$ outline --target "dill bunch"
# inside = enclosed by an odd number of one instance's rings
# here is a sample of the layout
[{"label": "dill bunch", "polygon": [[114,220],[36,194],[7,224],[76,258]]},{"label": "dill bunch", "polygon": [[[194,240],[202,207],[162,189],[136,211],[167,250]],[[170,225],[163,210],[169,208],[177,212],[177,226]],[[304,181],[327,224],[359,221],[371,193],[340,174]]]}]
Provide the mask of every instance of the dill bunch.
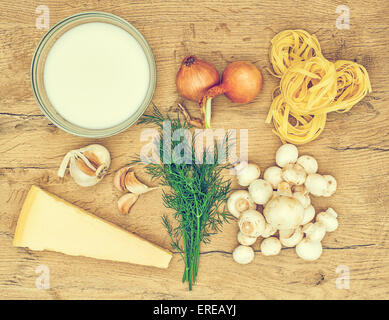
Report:
[{"label": "dill bunch", "polygon": [[[227,136],[224,137],[222,142],[214,143],[214,148],[201,151],[200,159],[194,143],[196,137],[191,142],[184,138],[177,142],[172,139],[164,140],[163,125],[164,121],[169,121],[171,126],[171,139],[175,130],[191,128],[185,120],[181,121],[178,113],[176,119],[171,119],[168,114],[165,118],[154,104],[152,113],[143,116],[137,124],[152,124],[160,127],[160,136],[156,141],[161,162],[147,164],[145,170],[154,179],[159,179],[161,185],[169,187],[168,191],[163,191],[163,202],[165,207],[174,210],[173,216],[176,221],[173,226],[166,214],[162,217],[162,221],[170,237],[172,247],[180,254],[185,265],[182,282],[188,282],[190,291],[197,278],[200,249],[200,244],[210,242],[210,236],[219,232],[223,224],[233,218],[225,209],[225,203],[231,188],[231,181],[222,177],[222,170],[230,168],[230,164],[219,164],[219,151],[228,151]],[[171,163],[163,163],[164,152],[172,152],[172,158]],[[182,156],[185,150],[191,155],[183,161],[176,161],[178,156]],[[174,155],[174,149],[180,144],[182,153]],[[215,161],[209,161],[210,157]]]}]

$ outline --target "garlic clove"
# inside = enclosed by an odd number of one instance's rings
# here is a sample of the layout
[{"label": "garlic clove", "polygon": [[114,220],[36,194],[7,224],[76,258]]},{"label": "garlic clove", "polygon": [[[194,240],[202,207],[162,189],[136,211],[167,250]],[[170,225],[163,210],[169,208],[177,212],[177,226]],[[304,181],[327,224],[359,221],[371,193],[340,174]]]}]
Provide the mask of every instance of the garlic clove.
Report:
[{"label": "garlic clove", "polygon": [[119,210],[122,214],[127,215],[130,211],[131,207],[134,205],[140,195],[132,193],[127,193],[120,197],[118,201],[118,206]]},{"label": "garlic clove", "polygon": [[78,185],[85,187],[89,187],[95,185],[99,182],[100,178],[99,180],[95,175],[89,175],[91,174],[84,172],[86,171],[84,165],[81,165],[81,161],[77,161],[80,159],[72,158],[70,160],[69,171],[71,176]]},{"label": "garlic clove", "polygon": [[125,182],[124,184],[125,177],[129,168],[130,167],[124,167],[116,171],[113,182],[115,187],[120,191],[124,192],[126,191]]},{"label": "garlic clove", "polygon": [[142,194],[155,189],[157,188],[150,188],[144,184],[139,181],[135,175],[135,173],[131,171],[127,171],[127,172],[124,179],[124,184],[127,191],[137,194]]}]

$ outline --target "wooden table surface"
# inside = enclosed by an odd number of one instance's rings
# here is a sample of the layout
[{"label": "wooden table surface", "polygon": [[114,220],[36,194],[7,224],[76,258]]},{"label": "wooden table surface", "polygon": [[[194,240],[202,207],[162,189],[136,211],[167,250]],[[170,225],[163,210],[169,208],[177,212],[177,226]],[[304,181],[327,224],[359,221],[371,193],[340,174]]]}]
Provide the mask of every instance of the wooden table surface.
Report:
[{"label": "wooden table surface", "polygon": [[[341,1],[350,8],[350,30],[336,29],[338,1],[278,1],[265,0],[181,1],[176,0],[130,1],[119,0],[11,1],[0,0],[0,153],[5,157],[0,159],[0,298],[11,299],[293,299],[389,299],[389,197],[388,184],[389,164],[388,109],[389,69],[389,1]],[[191,292],[181,282],[183,263],[175,253],[170,267],[166,270],[72,256],[51,252],[37,252],[12,246],[13,235],[22,203],[31,185],[35,184],[69,201],[168,249],[170,240],[161,224],[160,215],[167,212],[162,205],[160,190],[141,196],[129,216],[119,215],[115,204],[119,194],[112,186],[113,173],[139,151],[141,127],[135,126],[116,136],[100,140],[91,140],[67,134],[49,122],[35,102],[30,85],[30,64],[35,49],[45,31],[35,27],[37,5],[46,5],[50,11],[50,25],[78,12],[96,10],[113,13],[129,21],[142,32],[154,52],[158,73],[157,88],[153,100],[164,113],[181,101],[175,89],[175,76],[183,56],[194,54],[212,63],[221,71],[230,62],[241,59],[252,61],[261,69],[264,77],[263,91],[253,102],[243,106],[233,104],[222,96],[214,100],[213,128],[249,129],[249,159],[264,169],[274,163],[275,152],[281,143],[264,122],[277,81],[265,69],[269,64],[268,56],[269,42],[276,33],[285,29],[302,28],[318,36],[325,57],[333,61],[340,59],[354,60],[366,66],[374,92],[346,114],[330,113],[325,131],[317,140],[299,148],[300,153],[312,154],[319,161],[319,172],[334,175],[338,181],[338,190],[332,198],[316,198],[313,202],[317,209],[334,208],[339,212],[340,228],[323,239],[324,253],[318,261],[308,263],[298,258],[293,250],[283,250],[279,256],[263,257],[257,248],[254,264],[243,266],[234,263],[231,254],[236,245],[237,224],[232,222],[207,245],[202,245],[198,283]],[[55,174],[66,151],[91,143],[101,143],[111,151],[112,163],[109,175],[95,187],[79,188],[68,175],[62,182]],[[35,283],[38,276],[36,267],[46,265],[50,271],[50,290],[37,289]],[[350,272],[350,289],[336,288],[339,266],[346,266]],[[194,115],[199,111],[194,103],[185,103]],[[148,181],[141,169],[136,169],[142,181]]]}]

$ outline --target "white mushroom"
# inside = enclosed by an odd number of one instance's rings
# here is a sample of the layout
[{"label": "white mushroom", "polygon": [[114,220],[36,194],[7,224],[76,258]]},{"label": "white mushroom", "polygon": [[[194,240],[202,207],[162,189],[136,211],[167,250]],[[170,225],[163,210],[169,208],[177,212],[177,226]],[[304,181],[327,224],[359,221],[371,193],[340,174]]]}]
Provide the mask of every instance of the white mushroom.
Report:
[{"label": "white mushroom", "polygon": [[268,238],[263,240],[261,244],[261,251],[263,255],[268,256],[276,255],[280,253],[281,249],[281,244],[279,240],[275,237],[270,237]]},{"label": "white mushroom", "polygon": [[312,174],[309,174],[306,179],[305,184],[305,186],[308,192],[315,196],[323,196],[327,189],[327,182],[325,178],[321,175],[316,173]]},{"label": "white mushroom", "polygon": [[262,205],[266,204],[269,201],[273,194],[273,189],[270,183],[262,179],[257,179],[251,183],[248,189],[249,192],[251,197],[255,203]]},{"label": "white mushroom", "polygon": [[318,169],[318,164],[316,160],[316,159],[311,156],[307,155],[302,155],[297,159],[297,163],[302,166],[307,174],[309,174],[316,173]]},{"label": "white mushroom", "polygon": [[227,207],[229,212],[237,218],[239,218],[242,212],[246,211],[250,209],[255,209],[256,205],[252,199],[248,191],[244,190],[238,190],[230,194],[227,203]]},{"label": "white mushroom", "polygon": [[273,226],[268,223],[266,223],[265,229],[263,233],[262,232],[261,237],[266,238],[267,238],[273,235],[277,232],[277,229],[273,227]]},{"label": "white mushroom", "polygon": [[234,249],[234,250],[232,254],[233,258],[237,263],[242,264],[247,264],[253,261],[254,257],[254,250],[250,247],[241,245]]},{"label": "white mushroom", "polygon": [[318,222],[314,223],[309,223],[303,227],[303,231],[307,236],[308,239],[314,241],[318,241],[320,242],[324,237],[326,233],[326,229],[324,225],[322,223]]},{"label": "white mushroom", "polygon": [[304,213],[303,220],[301,224],[301,225],[305,225],[312,221],[314,219],[315,215],[315,210],[313,206],[311,205],[310,205],[304,209]]},{"label": "white mushroom", "polygon": [[301,193],[305,195],[309,194],[309,193],[304,184],[300,185],[293,185],[291,188],[291,189],[293,193],[297,192]]},{"label": "white mushroom", "polygon": [[292,196],[298,200],[299,200],[303,207],[306,208],[311,205],[311,200],[308,194],[306,194],[299,192],[294,192]]},{"label": "white mushroom", "polygon": [[281,168],[280,168],[276,166],[272,166],[272,167],[267,168],[264,173],[264,179],[272,185],[273,189],[276,189],[280,182],[281,183],[282,181],[281,172],[282,172]]},{"label": "white mushroom", "polygon": [[286,164],[282,170],[282,179],[287,182],[291,184],[300,185],[304,184],[304,183],[306,179],[306,173],[304,169],[301,165],[297,164]]},{"label": "white mushroom", "polygon": [[313,241],[306,238],[304,238],[296,247],[296,252],[298,256],[304,260],[308,261],[312,261],[316,260],[321,256],[322,252],[322,247],[321,242],[317,241]]},{"label": "white mushroom", "polygon": [[303,235],[302,228],[301,226],[294,230],[280,230],[279,235],[280,240],[281,244],[285,246],[286,247],[294,247],[303,239]]},{"label": "white mushroom", "polygon": [[255,180],[259,178],[261,173],[260,169],[256,164],[244,162],[239,163],[235,168],[237,173],[237,178],[239,185],[247,187],[248,186]]},{"label": "white mushroom", "polygon": [[325,226],[327,232],[331,232],[335,231],[338,227],[337,213],[331,208],[328,208],[326,212],[322,212],[317,215],[315,220],[321,223]]},{"label": "white mushroom", "polygon": [[287,196],[292,196],[292,190],[290,184],[288,182],[282,181],[277,187],[277,191],[278,195]]},{"label": "white mushroom", "polygon": [[287,229],[296,229],[301,223],[303,219],[304,213],[304,209],[300,202],[296,199],[292,197],[284,196],[277,196],[268,202],[264,209],[264,213],[267,222],[275,228],[280,230]]},{"label": "white mushroom", "polygon": [[298,151],[297,147],[291,144],[284,144],[277,150],[276,155],[276,162],[279,167],[284,167],[286,164],[291,163],[296,163],[298,156]]},{"label": "white mushroom", "polygon": [[242,245],[249,246],[253,245],[256,242],[257,238],[255,237],[251,237],[246,235],[240,231],[239,230],[237,237],[238,242]]},{"label": "white mushroom", "polygon": [[324,197],[328,197],[332,196],[335,192],[337,188],[337,182],[335,178],[333,176],[329,175],[325,175],[323,176],[327,184],[325,192],[323,194]]},{"label": "white mushroom", "polygon": [[266,224],[266,222],[264,218],[261,213],[255,210],[249,210],[242,213],[238,223],[240,230],[243,233],[247,236],[254,237],[258,237],[264,232]]}]

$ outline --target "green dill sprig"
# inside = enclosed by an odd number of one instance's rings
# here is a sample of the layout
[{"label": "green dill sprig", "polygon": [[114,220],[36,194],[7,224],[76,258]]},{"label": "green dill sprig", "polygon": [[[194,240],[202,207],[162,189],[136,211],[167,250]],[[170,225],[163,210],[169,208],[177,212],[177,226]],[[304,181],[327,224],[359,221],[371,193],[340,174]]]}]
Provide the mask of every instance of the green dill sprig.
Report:
[{"label": "green dill sprig", "polygon": [[[162,222],[170,236],[172,248],[180,254],[185,264],[185,268],[182,281],[189,283],[189,290],[192,290],[192,286],[197,279],[200,249],[200,244],[209,242],[211,236],[217,233],[221,230],[223,223],[227,222],[233,217],[225,210],[225,203],[231,188],[231,181],[223,178],[222,171],[231,167],[229,164],[219,164],[219,151],[228,151],[228,137],[224,137],[222,143],[215,143],[213,150],[209,149],[203,151],[200,159],[194,148],[196,136],[190,144],[185,138],[179,141],[169,140],[170,146],[166,145],[162,133],[164,121],[170,121],[172,135],[176,129],[189,129],[190,127],[186,121],[180,119],[179,114],[172,120],[168,114],[165,118],[154,104],[151,114],[142,116],[138,124],[153,124],[161,129],[160,136],[157,142],[160,152],[161,163],[150,163],[146,165],[145,170],[153,179],[159,179],[161,185],[169,187],[167,191],[163,190],[162,198],[165,207],[173,210],[173,215],[175,222],[174,227],[167,215],[162,215]],[[165,163],[162,161],[165,152],[174,150],[180,143],[181,150],[191,151],[189,161]],[[209,156],[213,157],[213,163],[209,163]],[[141,159],[137,159],[133,162],[141,162]]]}]

